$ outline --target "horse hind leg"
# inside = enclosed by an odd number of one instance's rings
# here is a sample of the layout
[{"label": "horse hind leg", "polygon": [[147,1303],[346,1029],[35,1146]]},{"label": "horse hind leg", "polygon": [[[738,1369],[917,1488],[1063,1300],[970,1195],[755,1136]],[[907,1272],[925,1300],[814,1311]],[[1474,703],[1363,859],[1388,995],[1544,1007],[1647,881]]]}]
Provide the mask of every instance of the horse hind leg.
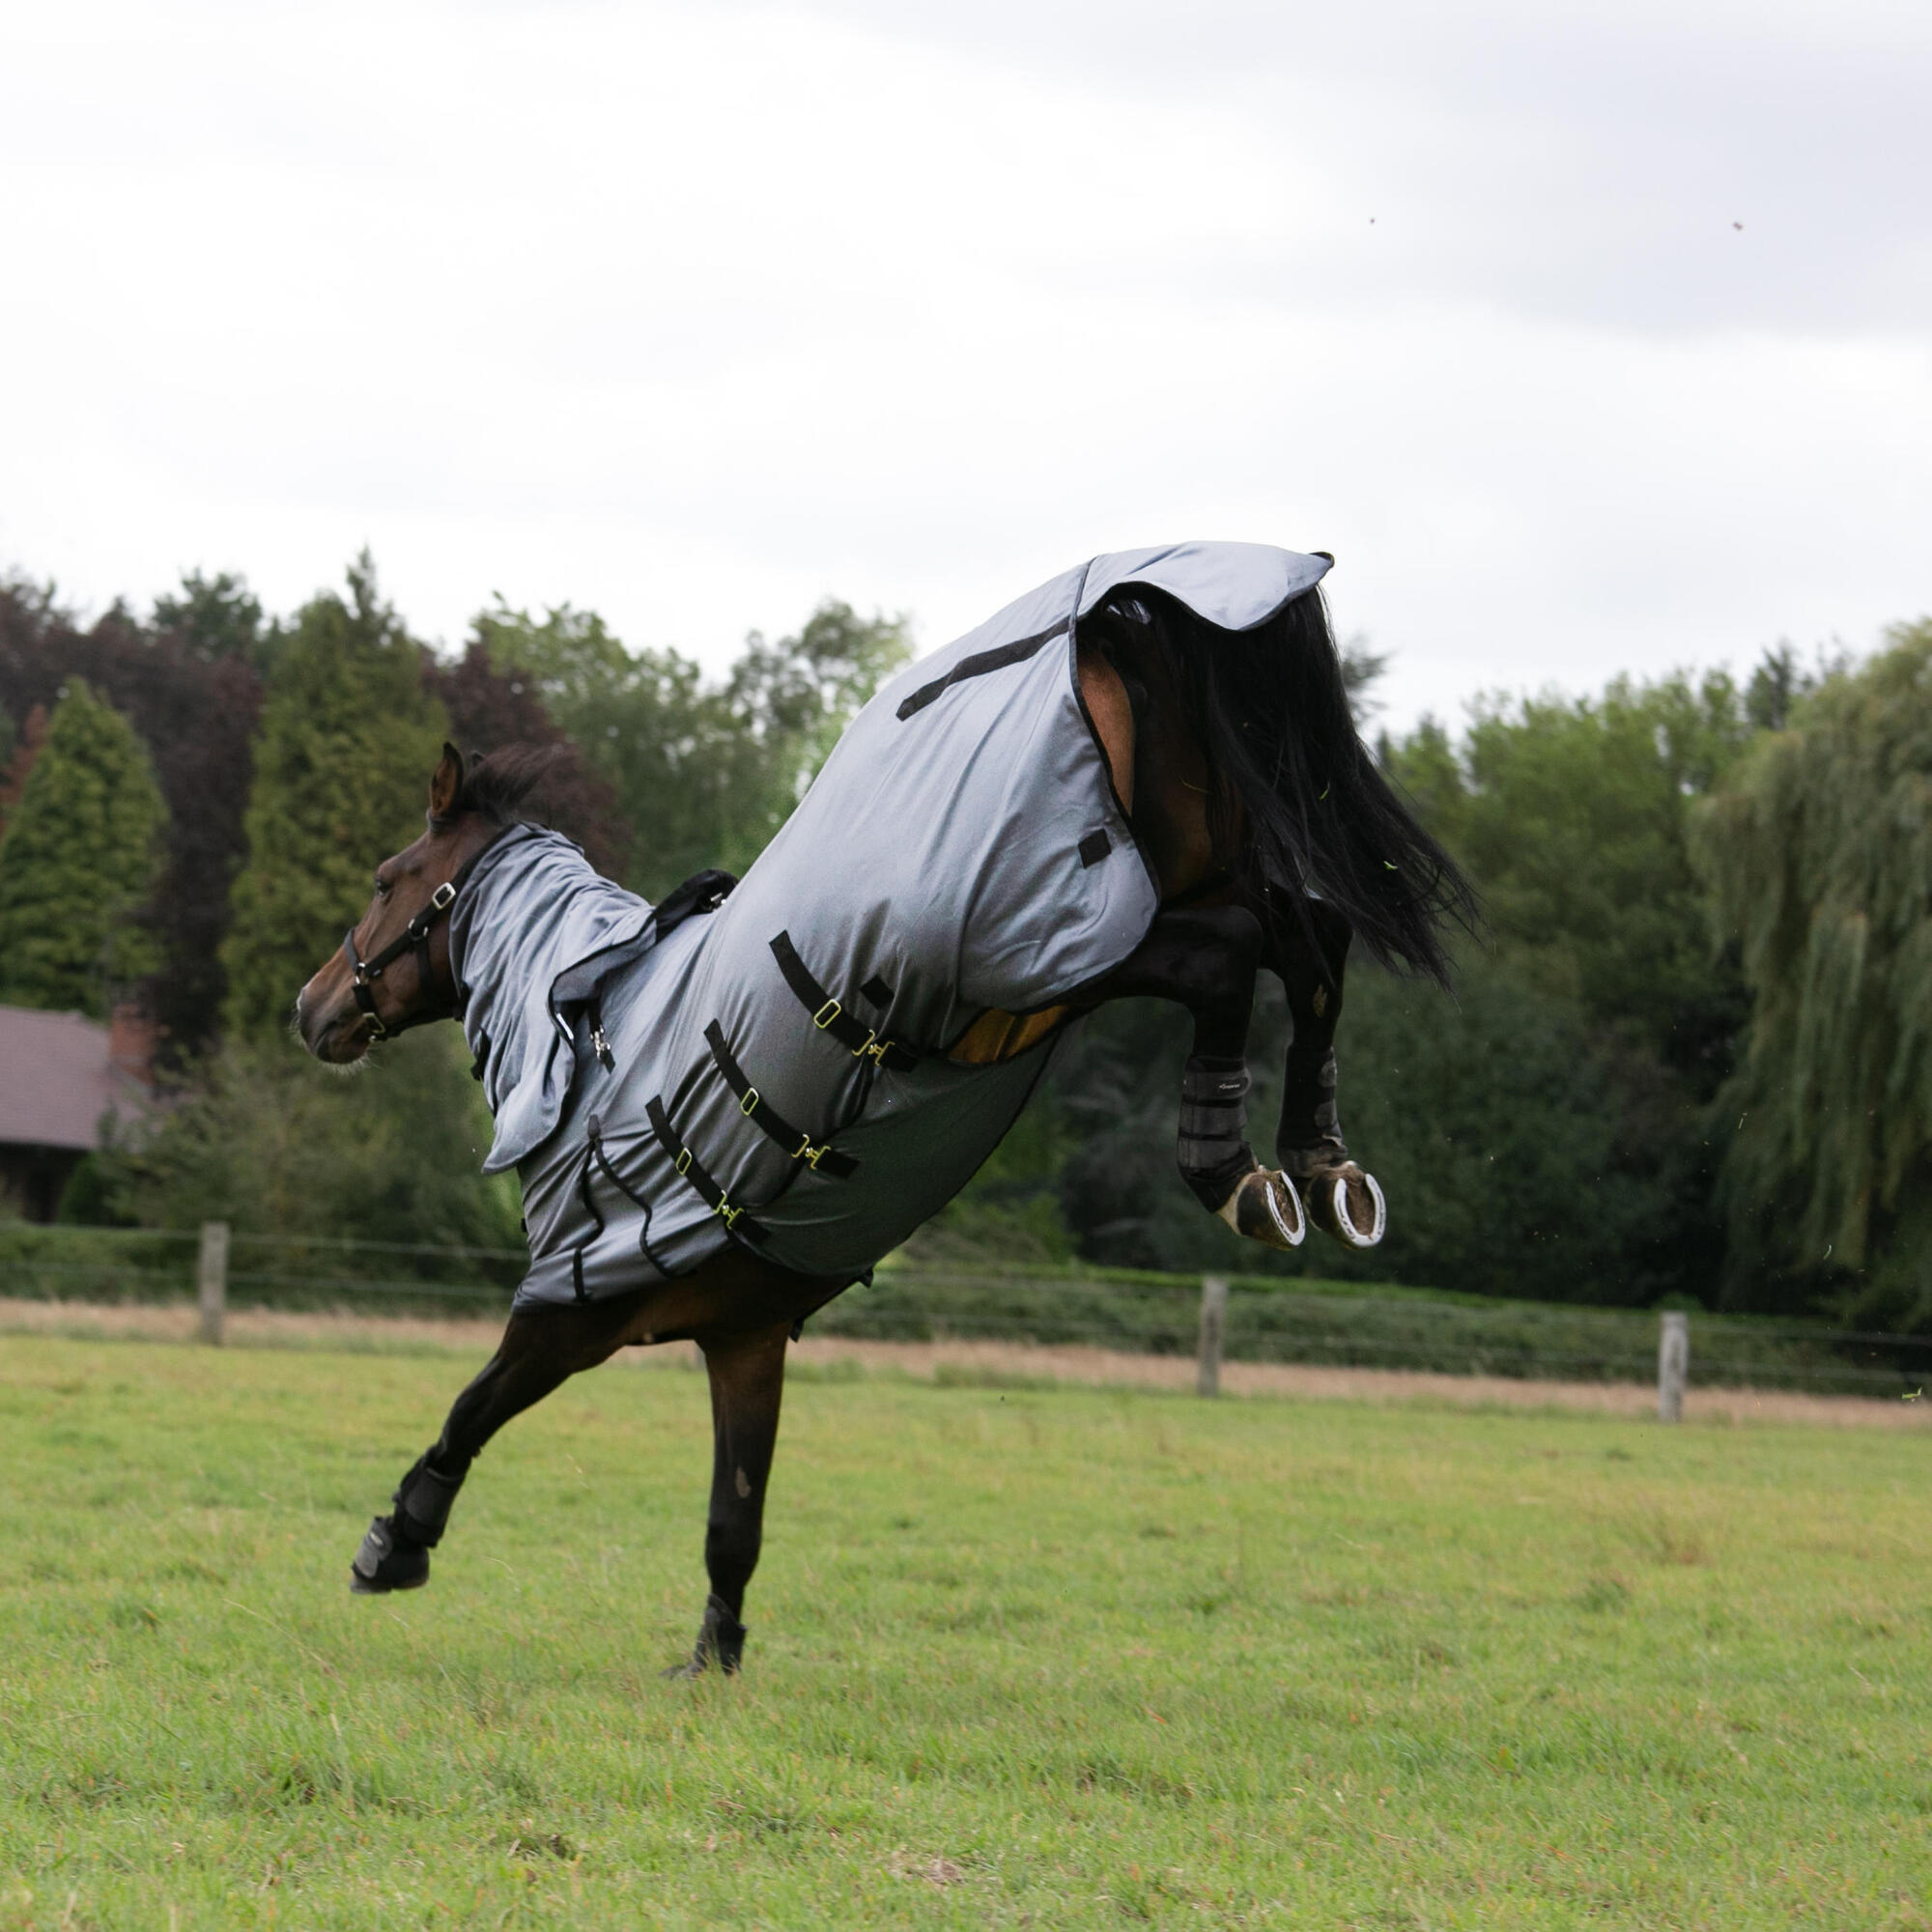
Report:
[{"label": "horse hind leg", "polygon": [[431,1552],[441,1540],[454,1502],[477,1454],[502,1426],[550,1393],[572,1375],[604,1361],[621,1344],[643,1298],[640,1293],[584,1305],[532,1307],[513,1312],[496,1354],[457,1399],[437,1441],[408,1471],[394,1493],[390,1511],[374,1519],[351,1565],[351,1589],[357,1594],[382,1594],[419,1587],[428,1581]]},{"label": "horse hind leg", "polygon": [[714,1466],[704,1549],[710,1591],[691,1658],[664,1673],[669,1678],[695,1678],[713,1666],[729,1676],[740,1668],[747,1633],[742,1618],[745,1592],[760,1555],[764,1503],[777,1436],[790,1322],[783,1321],[753,1329],[697,1336],[709,1376],[714,1426]]}]

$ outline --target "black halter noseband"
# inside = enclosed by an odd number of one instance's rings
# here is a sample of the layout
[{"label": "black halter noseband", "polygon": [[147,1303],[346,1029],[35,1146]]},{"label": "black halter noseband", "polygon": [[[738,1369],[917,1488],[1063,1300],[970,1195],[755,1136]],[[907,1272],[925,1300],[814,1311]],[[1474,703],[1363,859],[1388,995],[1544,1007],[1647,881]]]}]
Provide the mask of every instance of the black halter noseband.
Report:
[{"label": "black halter noseband", "polygon": [[433,972],[429,939],[437,922],[448,913],[481,859],[514,827],[505,827],[468,860],[450,879],[438,887],[427,905],[411,918],[403,933],[370,958],[363,959],[356,951],[354,926],[345,935],[342,950],[352,969],[354,998],[371,1025],[371,1043],[392,1037],[415,1026],[461,1012],[461,1002],[447,1011],[425,1011],[393,1023],[384,1022],[377,1010],[371,984],[398,958],[413,951],[423,989],[431,987]]}]

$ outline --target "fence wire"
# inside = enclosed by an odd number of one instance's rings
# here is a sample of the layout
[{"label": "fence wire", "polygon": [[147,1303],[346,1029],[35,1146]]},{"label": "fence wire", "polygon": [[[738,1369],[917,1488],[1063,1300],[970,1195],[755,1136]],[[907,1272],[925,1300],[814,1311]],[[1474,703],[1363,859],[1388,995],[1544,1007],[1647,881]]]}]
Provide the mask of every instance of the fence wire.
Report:
[{"label": "fence wire", "polygon": [[[1657,1375],[1657,1316],[1648,1311],[1432,1298],[1423,1293],[1311,1290],[1305,1282],[1246,1280],[1230,1287],[1223,1351],[1229,1360],[1395,1369],[1535,1379],[1653,1383]],[[1201,1307],[1198,1278],[970,1271],[890,1264],[813,1317],[807,1333],[898,1341],[960,1339],[1092,1346],[1132,1353],[1192,1354]],[[380,1305],[392,1312],[503,1314],[527,1261],[524,1250],[238,1232],[225,1286],[231,1305],[307,1310]],[[1690,1327],[1690,1383],[1911,1397],[1932,1377],[1932,1336],[1837,1330],[1796,1321],[1693,1315]],[[0,1295],[76,1301],[164,1302],[195,1294],[196,1232],[29,1227],[0,1227]]]}]

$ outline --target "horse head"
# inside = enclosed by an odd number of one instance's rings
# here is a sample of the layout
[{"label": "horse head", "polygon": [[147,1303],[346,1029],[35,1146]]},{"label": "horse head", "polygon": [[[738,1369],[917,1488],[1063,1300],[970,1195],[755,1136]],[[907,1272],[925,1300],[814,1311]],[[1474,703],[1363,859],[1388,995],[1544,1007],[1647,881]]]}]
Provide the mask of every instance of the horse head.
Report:
[{"label": "horse head", "polygon": [[302,988],[296,1002],[296,1026],[306,1050],[327,1064],[345,1065],[360,1060],[374,1043],[417,1024],[457,1015],[461,1004],[450,960],[448,912],[476,860],[512,821],[515,808],[542,777],[549,755],[520,749],[465,763],[457,749],[447,742],[430,782],[424,835],[378,867],[371,902],[341,947]]}]

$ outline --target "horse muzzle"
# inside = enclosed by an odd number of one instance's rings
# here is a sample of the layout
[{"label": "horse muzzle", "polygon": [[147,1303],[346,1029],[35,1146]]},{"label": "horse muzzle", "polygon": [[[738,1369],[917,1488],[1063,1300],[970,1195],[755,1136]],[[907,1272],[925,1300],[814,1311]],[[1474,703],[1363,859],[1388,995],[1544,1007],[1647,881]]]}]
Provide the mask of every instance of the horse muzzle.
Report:
[{"label": "horse muzzle", "polygon": [[303,987],[296,1002],[296,1030],[307,1053],[327,1065],[350,1065],[366,1055],[376,1037],[366,1014],[359,1009],[338,960],[332,960]]}]

